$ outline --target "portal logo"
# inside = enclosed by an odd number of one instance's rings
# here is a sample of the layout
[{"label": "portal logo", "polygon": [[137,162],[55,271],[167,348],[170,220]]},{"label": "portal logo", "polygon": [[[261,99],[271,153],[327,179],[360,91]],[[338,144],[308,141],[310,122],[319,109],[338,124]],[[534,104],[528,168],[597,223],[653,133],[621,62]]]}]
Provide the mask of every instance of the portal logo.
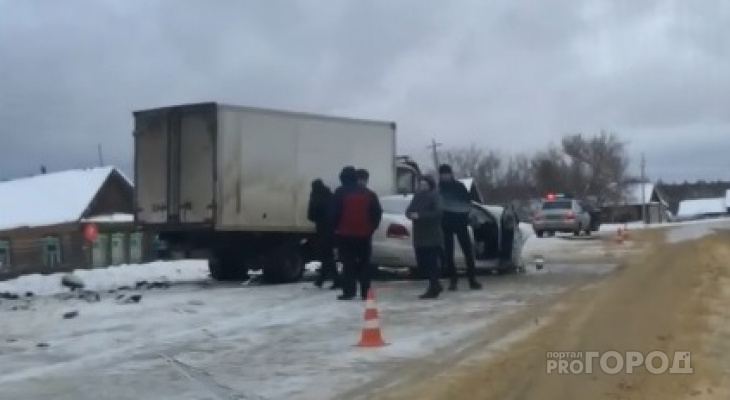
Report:
[{"label": "portal logo", "polygon": [[653,351],[645,355],[641,352],[635,351],[629,351],[622,354],[616,351],[600,352],[589,351],[591,352],[547,352],[547,374],[592,374],[596,363],[599,370],[607,374],[613,375],[622,372],[632,374],[636,368],[644,367],[649,372],[656,375],[665,373],[674,374],[688,374],[693,372],[691,365],[691,355],[689,351],[677,351],[670,357],[667,353],[660,351]]}]

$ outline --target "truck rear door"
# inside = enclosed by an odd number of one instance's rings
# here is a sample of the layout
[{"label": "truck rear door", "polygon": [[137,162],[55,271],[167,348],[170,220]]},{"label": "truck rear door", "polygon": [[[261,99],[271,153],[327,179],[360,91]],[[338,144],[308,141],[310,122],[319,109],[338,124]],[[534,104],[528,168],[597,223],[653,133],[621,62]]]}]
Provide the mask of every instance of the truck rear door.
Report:
[{"label": "truck rear door", "polygon": [[214,212],[214,192],[215,134],[216,108],[214,104],[203,104],[144,111],[135,113],[135,161],[137,212],[137,221],[141,223],[154,224],[212,224]]}]

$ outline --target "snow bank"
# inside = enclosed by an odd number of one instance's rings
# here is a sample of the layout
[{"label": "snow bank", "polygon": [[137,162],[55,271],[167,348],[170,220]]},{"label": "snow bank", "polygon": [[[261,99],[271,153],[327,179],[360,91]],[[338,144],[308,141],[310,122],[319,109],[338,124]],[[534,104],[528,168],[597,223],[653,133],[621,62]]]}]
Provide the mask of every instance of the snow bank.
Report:
[{"label": "snow bank", "polygon": [[[208,279],[209,274],[207,263],[201,260],[183,260],[171,262],[155,262],[147,264],[140,264],[116,266],[106,268],[89,270],[77,270],[72,273],[81,278],[85,284],[85,289],[99,291],[115,289],[121,286],[132,286],[139,281],[163,281],[173,283]],[[49,275],[41,275],[37,274],[22,276],[12,280],[0,282],[0,292],[22,293],[31,292],[37,295],[50,295],[58,293],[68,292],[68,289],[61,286],[61,278],[65,273],[58,273]]]},{"label": "snow bank", "polygon": [[675,222],[661,223],[645,224],[642,222],[633,222],[626,224],[602,224],[600,228],[600,232],[615,232],[620,227],[626,227],[630,230],[635,229],[658,229],[672,227],[677,227],[689,225],[703,224],[707,224],[711,225],[716,224],[723,224],[730,223],[730,218],[715,218],[711,219],[702,219],[696,220]]}]

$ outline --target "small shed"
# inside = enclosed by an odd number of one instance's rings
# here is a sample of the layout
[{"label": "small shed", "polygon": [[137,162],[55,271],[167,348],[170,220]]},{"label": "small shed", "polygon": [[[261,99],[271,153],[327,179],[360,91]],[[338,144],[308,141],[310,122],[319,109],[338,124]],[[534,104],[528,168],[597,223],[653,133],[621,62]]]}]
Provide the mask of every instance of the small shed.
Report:
[{"label": "small shed", "polygon": [[[39,174],[35,176],[0,182],[0,279],[31,273],[52,273],[84,268],[96,268],[119,264],[144,262],[149,260],[151,255],[150,239],[135,226],[132,215],[134,208],[134,194],[132,182],[118,169],[111,167],[102,167]],[[87,224],[94,224],[98,233],[95,242],[89,243],[85,238],[84,232]]]},{"label": "small shed", "polygon": [[[626,187],[624,200],[620,202],[604,205],[602,214],[604,222],[624,223],[638,221],[644,221],[650,223],[656,223],[667,222],[671,217],[668,204],[661,192],[653,183],[645,182],[644,184],[640,183],[632,183]],[[644,217],[642,209],[645,207],[646,211],[646,215]]]}]

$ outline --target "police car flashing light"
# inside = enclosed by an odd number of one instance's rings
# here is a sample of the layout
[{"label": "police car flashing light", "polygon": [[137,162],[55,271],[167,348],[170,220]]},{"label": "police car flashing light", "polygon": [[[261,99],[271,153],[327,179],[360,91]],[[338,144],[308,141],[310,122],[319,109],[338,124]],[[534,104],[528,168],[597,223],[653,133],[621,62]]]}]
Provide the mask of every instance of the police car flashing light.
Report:
[{"label": "police car flashing light", "polygon": [[553,193],[549,193],[546,195],[546,199],[548,200],[563,199],[567,199],[572,197],[566,195],[566,194],[561,193],[557,194]]}]

